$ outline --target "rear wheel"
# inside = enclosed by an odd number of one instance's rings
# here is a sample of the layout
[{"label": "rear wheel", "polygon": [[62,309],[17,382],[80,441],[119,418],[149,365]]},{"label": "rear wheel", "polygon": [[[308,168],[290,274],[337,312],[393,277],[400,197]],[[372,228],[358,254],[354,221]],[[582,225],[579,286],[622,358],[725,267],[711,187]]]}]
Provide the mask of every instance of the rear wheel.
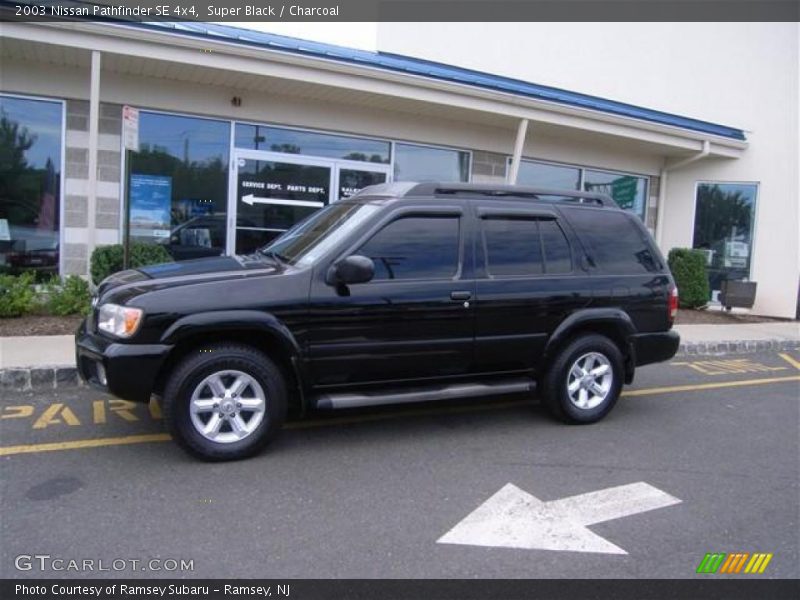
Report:
[{"label": "rear wheel", "polygon": [[620,395],[623,379],[623,357],[616,344],[604,336],[596,334],[586,334],[575,339],[565,346],[557,355],[548,369],[543,382],[543,402],[545,407],[553,416],[569,423],[582,424],[592,423],[600,420],[613,408]]},{"label": "rear wheel", "polygon": [[185,359],[170,376],[164,395],[164,411],[168,429],[177,443],[190,453],[203,459],[215,461],[240,459],[255,454],[277,435],[286,417],[287,393],[284,378],[279,368],[265,354],[246,346],[221,344],[203,348]]}]

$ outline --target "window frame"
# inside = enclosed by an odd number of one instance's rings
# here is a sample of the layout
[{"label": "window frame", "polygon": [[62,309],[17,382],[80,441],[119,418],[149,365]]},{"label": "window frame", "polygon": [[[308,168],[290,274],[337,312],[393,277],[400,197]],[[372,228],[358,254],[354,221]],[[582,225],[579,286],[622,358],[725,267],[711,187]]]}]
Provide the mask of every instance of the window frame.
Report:
[{"label": "window frame", "polygon": [[[478,207],[476,218],[480,235],[480,241],[483,251],[483,271],[488,279],[493,280],[547,278],[566,277],[575,275],[575,254],[570,237],[560,222],[559,215],[554,211],[544,209],[536,210],[514,210]],[[483,224],[485,220],[494,220],[528,220],[537,222],[536,228],[540,247],[542,271],[538,273],[516,274],[504,274],[492,275],[490,268],[490,258],[486,236],[486,229]],[[539,227],[538,222],[544,220],[555,222],[565,241],[569,250],[570,270],[565,272],[551,273],[547,272],[547,256],[546,251]]]},{"label": "window frame", "polygon": [[373,279],[360,285],[383,284],[402,284],[412,282],[429,282],[458,281],[462,279],[465,271],[467,230],[468,225],[465,218],[465,210],[458,206],[428,205],[424,206],[411,206],[395,209],[376,222],[357,238],[355,242],[346,246],[342,252],[334,251],[332,260],[324,264],[320,271],[323,275],[330,266],[351,255],[357,254],[359,249],[387,226],[400,219],[410,217],[454,217],[458,219],[458,244],[457,267],[455,272],[451,277],[441,278],[385,279]]},{"label": "window frame", "polygon": [[[642,215],[626,209],[622,209],[639,217],[645,225],[650,214],[650,192],[652,185],[652,178],[658,176],[649,174],[624,171],[616,169],[595,166],[561,162],[543,159],[528,157],[521,157],[520,162],[525,162],[558,167],[563,167],[577,169],[579,173],[579,187],[577,191],[586,191],[584,188],[586,180],[586,171],[594,171],[633,177],[645,179],[644,202],[644,210]],[[513,156],[506,156],[506,170],[508,171],[513,160]]]},{"label": "window frame", "polygon": [[464,153],[468,154],[466,181],[459,183],[468,183],[472,181],[473,157],[473,151],[466,149],[453,146],[438,145],[402,140],[392,140],[391,143],[391,181],[394,181],[395,164],[397,153],[396,148],[397,144],[409,146],[413,146],[438,150],[452,151]]},{"label": "window frame", "polygon": [[753,204],[752,218],[750,235],[751,241],[750,246],[750,258],[748,268],[748,280],[752,280],[752,272],[756,254],[757,246],[756,242],[757,230],[756,226],[761,202],[759,200],[761,189],[761,181],[713,180],[700,179],[695,181],[691,223],[692,225],[692,239],[691,244],[694,248],[694,225],[696,221],[698,194],[700,185],[751,185],[755,187],[755,194]]},{"label": "window frame", "polygon": [[[22,94],[0,91],[0,97],[5,97],[23,100],[50,102],[61,105],[61,128],[60,137],[61,147],[59,189],[59,216],[58,239],[59,256],[58,265],[58,275],[62,277],[65,273],[65,262],[66,254],[65,250],[66,238],[65,210],[66,198],[66,153],[67,147],[66,143],[67,121],[67,100],[63,98],[56,98],[49,96],[40,96],[28,94]],[[89,267],[88,262],[90,257],[87,257],[87,272]]]},{"label": "window frame", "polygon": [[[232,129],[231,146],[232,150],[241,150],[263,152],[271,152],[293,156],[303,156],[328,160],[346,161],[358,164],[367,164],[393,168],[394,158],[394,141],[383,138],[336,131],[302,127],[270,122],[258,122],[246,120],[232,119]],[[389,162],[383,163],[378,163],[341,158],[336,158],[304,153],[298,154],[283,153],[266,149],[256,149],[237,146],[235,138],[235,129],[237,124],[259,127],[270,127],[278,129],[284,129],[298,132],[351,138],[375,142],[385,143],[389,145]]]}]

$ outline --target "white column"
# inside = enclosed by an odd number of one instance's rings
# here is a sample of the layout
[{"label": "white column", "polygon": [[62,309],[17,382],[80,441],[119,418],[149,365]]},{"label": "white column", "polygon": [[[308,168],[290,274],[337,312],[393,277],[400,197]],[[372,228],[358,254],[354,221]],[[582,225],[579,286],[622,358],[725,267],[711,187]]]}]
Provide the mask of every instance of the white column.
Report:
[{"label": "white column", "polygon": [[87,210],[87,274],[89,274],[89,264],[96,241],[97,178],[100,99],[99,100],[100,86],[101,54],[98,50],[93,50],[91,56],[89,111],[88,162],[88,171],[87,194],[88,199]]},{"label": "white column", "polygon": [[527,131],[528,123],[528,119],[521,119],[518,127],[513,155],[511,165],[507,175],[507,183],[512,184],[516,184],[522,152],[524,147]]}]

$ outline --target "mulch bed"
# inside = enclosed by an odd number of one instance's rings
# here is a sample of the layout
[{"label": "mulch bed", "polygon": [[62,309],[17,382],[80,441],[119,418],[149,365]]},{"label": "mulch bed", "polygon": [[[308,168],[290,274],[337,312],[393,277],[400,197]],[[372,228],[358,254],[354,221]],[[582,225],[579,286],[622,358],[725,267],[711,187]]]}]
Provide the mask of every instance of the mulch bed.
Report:
[{"label": "mulch bed", "polygon": [[62,316],[29,315],[15,318],[0,318],[0,336],[22,336],[45,335],[71,335],[75,333],[83,317],[78,315]]}]

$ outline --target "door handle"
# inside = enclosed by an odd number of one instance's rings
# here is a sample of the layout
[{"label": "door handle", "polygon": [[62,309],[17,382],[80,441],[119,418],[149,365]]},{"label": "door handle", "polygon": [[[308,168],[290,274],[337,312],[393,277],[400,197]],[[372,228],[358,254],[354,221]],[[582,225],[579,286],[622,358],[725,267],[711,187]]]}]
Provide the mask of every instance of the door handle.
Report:
[{"label": "door handle", "polygon": [[455,301],[465,301],[470,299],[472,295],[470,291],[454,291],[450,293],[450,298]]}]

